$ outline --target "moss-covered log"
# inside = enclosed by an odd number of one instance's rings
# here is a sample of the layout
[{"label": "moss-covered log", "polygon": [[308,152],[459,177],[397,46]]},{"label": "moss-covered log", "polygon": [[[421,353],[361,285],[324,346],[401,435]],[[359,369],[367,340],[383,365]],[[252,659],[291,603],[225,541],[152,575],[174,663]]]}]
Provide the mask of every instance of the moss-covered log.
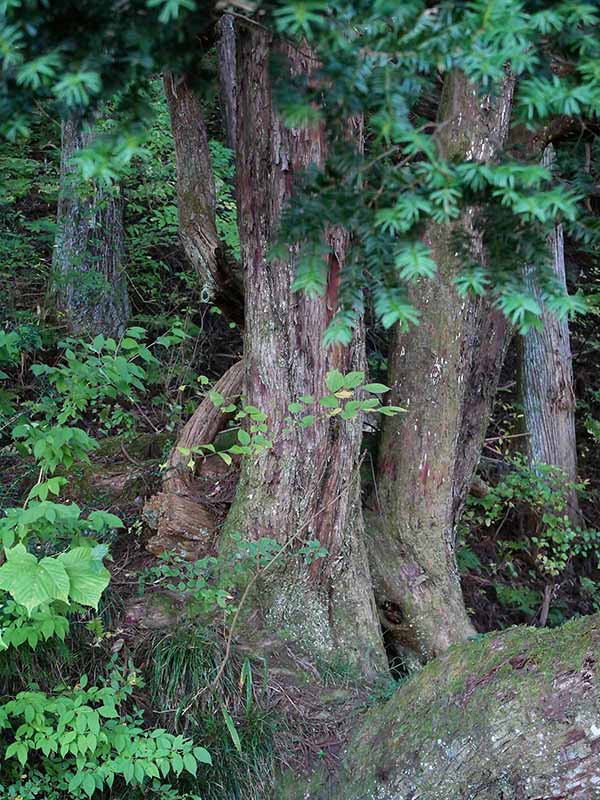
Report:
[{"label": "moss-covered log", "polygon": [[160,481],[160,465],[162,453],[168,442],[167,434],[139,434],[134,441],[119,435],[100,439],[98,449],[93,452],[89,463],[78,462],[68,472],[69,483],[65,497],[86,509],[101,509],[110,511],[120,517],[127,524],[132,524],[137,518],[144,499],[155,491]]},{"label": "moss-covered log", "polygon": [[369,711],[347,751],[338,788],[309,790],[300,796],[308,800],[489,800],[592,800],[600,795],[600,615],[570,621],[559,629],[541,630],[519,627],[453,646],[445,655],[435,660],[401,687],[390,701]]}]

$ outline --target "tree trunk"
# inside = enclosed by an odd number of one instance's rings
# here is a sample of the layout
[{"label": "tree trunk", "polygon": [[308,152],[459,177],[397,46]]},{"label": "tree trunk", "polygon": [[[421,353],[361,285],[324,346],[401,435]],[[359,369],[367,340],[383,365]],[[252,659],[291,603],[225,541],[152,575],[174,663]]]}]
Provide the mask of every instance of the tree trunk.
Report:
[{"label": "tree trunk", "polygon": [[[532,269],[525,268],[525,279],[528,287],[542,308],[543,327],[539,330],[532,329],[521,339],[521,395],[524,417],[524,429],[529,435],[527,439],[527,453],[531,462],[549,464],[560,468],[571,483],[577,480],[577,460],[575,430],[575,399],[568,319],[560,320],[545,308],[541,291]],[[557,225],[549,238],[553,270],[558,281],[566,293],[566,282],[563,235],[562,225]],[[572,490],[567,493],[569,517],[576,524],[581,523],[576,491]],[[554,159],[553,148],[550,144],[544,152],[543,164],[550,167]]]},{"label": "tree trunk", "polygon": [[[396,330],[390,356],[390,381],[393,402],[408,409],[405,414],[385,418],[378,465],[376,503],[378,515],[375,535],[368,540],[377,600],[386,617],[395,619],[390,632],[400,645],[415,650],[422,661],[443,652],[449,645],[474,633],[464,606],[455,557],[456,527],[475,471],[507,343],[507,322],[487,299],[461,299],[453,282],[460,268],[452,238],[459,229],[468,235],[477,259],[485,259],[475,209],[466,209],[455,225],[430,224],[424,239],[433,252],[438,269],[436,279],[419,283],[410,298],[420,312],[420,324],[406,334]],[[513,88],[513,79],[507,78],[491,110],[461,73],[447,78],[440,116],[439,144],[445,156],[482,161],[491,160],[505,141],[508,131]]]},{"label": "tree trunk", "polygon": [[227,251],[219,237],[216,225],[216,192],[210,157],[208,137],[201,106],[197,97],[187,84],[185,78],[166,73],[164,77],[165,92],[169,109],[175,150],[177,173],[177,197],[179,217],[179,234],[185,254],[196,271],[202,286],[202,300],[216,303],[228,317],[239,323],[243,320],[243,305],[241,279],[234,259]]},{"label": "tree trunk", "polygon": [[237,98],[236,75],[236,47],[235,24],[234,18],[229,14],[224,14],[221,18],[218,25],[219,35],[217,42],[217,51],[221,104],[226,142],[228,147],[235,152],[237,137]]},{"label": "tree trunk", "polygon": [[77,185],[71,158],[80,150],[91,145],[95,136],[93,129],[79,118],[73,116],[62,124],[61,185],[58,204],[57,231],[53,261],[59,308],[64,314],[70,330],[77,335],[93,336],[100,334],[118,338],[125,330],[130,313],[126,279],[123,269],[124,250],[123,223],[124,204],[122,195],[95,185],[90,190]]},{"label": "tree trunk", "polygon": [[600,785],[600,617],[596,615],[572,621],[556,629],[540,630],[518,627],[458,646],[420,671],[384,705],[373,708],[363,720],[343,762],[337,789],[315,789],[299,795],[304,800],[418,800],[592,800]]},{"label": "tree trunk", "polygon": [[[245,539],[272,537],[292,550],[307,540],[317,540],[328,550],[328,556],[307,568],[290,559],[260,586],[260,601],[268,628],[285,628],[304,652],[357,664],[368,670],[383,666],[384,659],[364,545],[358,474],[361,436],[361,420],[344,421],[327,415],[325,408],[315,412],[314,424],[304,429],[288,424],[288,405],[303,395],[326,395],[325,378],[330,370],[350,371],[364,368],[364,337],[361,329],[350,346],[325,350],[321,341],[337,304],[337,277],[349,242],[340,230],[330,232],[331,276],[327,297],[310,298],[291,289],[295,268],[294,251],[288,258],[269,262],[267,251],[297,175],[310,164],[323,165],[326,144],[323,128],[287,129],[273,108],[269,75],[270,38],[258,27],[239,28],[238,39],[238,116],[237,185],[241,248],[246,290],[245,366],[247,402],[266,413],[271,448],[243,459],[239,486],[225,531],[242,533]],[[316,63],[305,48],[280,45],[295,74],[311,72]]]}]

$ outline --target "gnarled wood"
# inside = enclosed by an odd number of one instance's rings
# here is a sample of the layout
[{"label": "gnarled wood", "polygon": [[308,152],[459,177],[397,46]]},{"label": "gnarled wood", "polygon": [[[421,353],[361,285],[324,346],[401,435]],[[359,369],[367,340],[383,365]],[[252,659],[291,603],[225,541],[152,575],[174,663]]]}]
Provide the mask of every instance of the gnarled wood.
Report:
[{"label": "gnarled wood", "polygon": [[[508,339],[506,321],[487,299],[460,298],[453,281],[461,267],[453,240],[455,232],[462,231],[469,239],[476,259],[486,260],[481,234],[478,230],[476,209],[467,209],[454,225],[430,224],[424,238],[433,253],[438,269],[435,279],[421,282],[411,293],[411,300],[420,312],[420,324],[406,334],[396,329],[390,355],[389,381],[392,388],[392,402],[407,408],[407,413],[384,420],[378,467],[377,507],[378,519],[368,544],[378,603],[384,609],[391,606],[403,617],[402,629],[412,635],[400,644],[414,648],[423,661],[433,657],[474,632],[465,610],[455,559],[456,526],[476,468]],[[461,72],[447,77],[440,112],[439,145],[445,156],[482,161],[492,160],[508,135],[514,80],[508,77],[494,102],[486,103]]]},{"label": "gnarled wood", "polygon": [[[230,418],[232,414],[225,413],[210,400],[207,396],[199,406],[182,430],[177,443],[170,453],[165,473],[164,489],[168,491],[176,491],[182,486],[189,484],[193,481],[193,475],[187,466],[190,456],[182,453],[181,449],[189,449],[199,444],[205,444],[212,443],[219,432],[223,429]],[[221,395],[229,402],[236,401],[241,393],[243,382],[243,361],[234,364],[214,385],[213,390]]]},{"label": "gnarled wood", "polygon": [[[191,449],[200,444],[210,444],[225,426],[232,415],[224,413],[207,397],[202,402],[184,427],[176,444],[171,450],[165,469],[162,491],[147,501],[144,510],[145,520],[156,532],[147,544],[147,549],[157,555],[163,552],[175,552],[184,557],[195,559],[206,553],[213,543],[220,520],[209,497],[217,481],[230,482],[237,467],[230,468],[223,474],[219,464],[214,464],[214,457],[207,459],[208,465],[199,467],[204,471],[204,481],[188,467]],[[238,362],[228,370],[214,386],[214,391],[218,392],[229,401],[235,400],[240,394],[243,380],[243,363]]]}]

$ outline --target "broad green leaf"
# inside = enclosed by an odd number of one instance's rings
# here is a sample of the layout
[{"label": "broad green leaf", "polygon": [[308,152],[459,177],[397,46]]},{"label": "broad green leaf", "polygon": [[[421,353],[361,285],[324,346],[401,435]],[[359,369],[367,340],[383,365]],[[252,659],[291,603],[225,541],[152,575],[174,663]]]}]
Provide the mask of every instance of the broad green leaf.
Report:
[{"label": "broad green leaf", "polygon": [[407,411],[407,409],[402,407],[396,406],[382,406],[378,408],[378,412],[386,416],[391,416],[395,415],[399,413],[403,413]]},{"label": "broad green leaf", "polygon": [[94,777],[90,772],[84,778],[81,785],[83,789],[90,798],[93,795],[96,789],[96,783]]},{"label": "broad green leaf", "polygon": [[193,753],[197,761],[201,763],[212,764],[212,759],[209,752],[203,747],[198,746],[193,748]]},{"label": "broad green leaf", "polygon": [[15,601],[26,608],[29,614],[35,607],[57,600],[68,602],[69,594],[69,578],[64,567],[57,558],[45,558],[38,561],[21,543],[6,551],[6,563],[0,567],[0,588],[8,591]]},{"label": "broad green leaf", "polygon": [[179,753],[175,752],[171,757],[172,767],[176,774],[180,775],[183,770],[184,766],[183,759]]},{"label": "broad green leaf", "polygon": [[328,372],[326,378],[326,384],[330,392],[334,393],[338,391],[343,388],[344,384],[344,377],[339,370],[333,370]]},{"label": "broad green leaf", "polygon": [[69,595],[72,601],[97,609],[100,598],[110,579],[110,574],[100,559],[95,557],[91,548],[85,547],[76,547],[58,557],[68,576],[70,582]]},{"label": "broad green leaf", "polygon": [[371,384],[366,384],[363,388],[367,391],[374,394],[382,394],[390,391],[390,387],[380,383],[373,383]]},{"label": "broad green leaf", "polygon": [[210,399],[214,406],[219,407],[223,405],[225,401],[225,398],[219,392],[215,391],[210,391],[208,394],[209,399]]},{"label": "broad green leaf", "polygon": [[319,401],[320,405],[326,408],[335,408],[339,407],[339,401],[335,396],[329,395],[322,397]]},{"label": "broad green leaf", "polygon": [[193,775],[196,776],[197,769],[197,765],[195,757],[190,753],[185,753],[183,756],[183,761],[185,769]]},{"label": "broad green leaf", "polygon": [[243,429],[238,430],[237,438],[241,445],[245,446],[249,445],[251,441],[251,436]]},{"label": "broad green leaf", "polygon": [[362,371],[353,371],[348,373],[344,377],[344,388],[349,389],[353,389],[359,386],[363,383],[366,374]]}]

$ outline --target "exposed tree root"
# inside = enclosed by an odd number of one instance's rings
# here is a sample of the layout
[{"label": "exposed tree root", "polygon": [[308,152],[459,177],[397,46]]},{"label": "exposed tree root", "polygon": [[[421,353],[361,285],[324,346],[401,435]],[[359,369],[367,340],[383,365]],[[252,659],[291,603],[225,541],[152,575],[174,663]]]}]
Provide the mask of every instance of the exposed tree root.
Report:
[{"label": "exposed tree root", "polygon": [[403,685],[389,702],[370,711],[361,724],[349,748],[341,770],[339,790],[329,794],[307,791],[299,795],[305,800],[373,800],[417,800],[501,800],[592,800],[600,784],[600,701],[598,691],[598,663],[600,652],[600,617],[592,616],[572,621],[556,629],[537,630],[518,627],[455,646]]},{"label": "exposed tree root", "polygon": [[[211,548],[216,531],[223,518],[224,507],[232,498],[237,476],[237,466],[229,467],[216,456],[207,457],[195,472],[189,468],[190,450],[200,444],[211,444],[232,415],[222,412],[207,396],[184,427],[178,440],[170,453],[164,475],[162,490],[146,503],[144,513],[145,520],[156,532],[147,544],[148,550],[157,555],[165,551],[174,552],[186,558],[195,559],[203,555]],[[232,366],[215,385],[214,389],[229,401],[240,395],[243,379],[243,363],[240,361]]]}]

